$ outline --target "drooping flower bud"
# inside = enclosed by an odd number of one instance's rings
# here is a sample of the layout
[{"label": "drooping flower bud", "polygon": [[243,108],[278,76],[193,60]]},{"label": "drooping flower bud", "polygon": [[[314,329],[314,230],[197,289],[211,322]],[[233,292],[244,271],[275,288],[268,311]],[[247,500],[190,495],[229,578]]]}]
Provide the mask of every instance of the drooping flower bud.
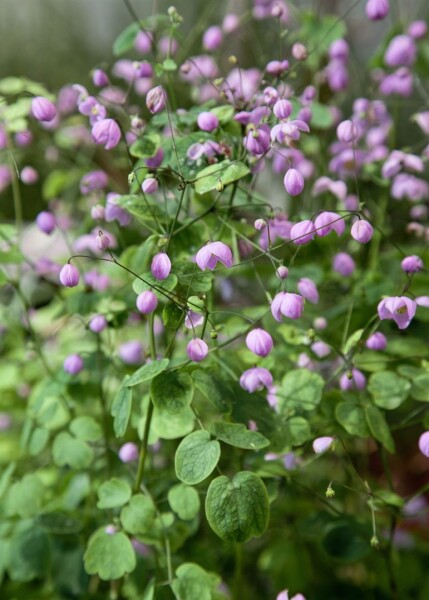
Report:
[{"label": "drooping flower bud", "polygon": [[187,348],[187,354],[190,360],[195,362],[199,362],[203,360],[207,356],[208,352],[208,347],[206,343],[202,339],[198,338],[194,338],[188,343]]},{"label": "drooping flower bud", "polygon": [[363,390],[366,386],[366,379],[364,375],[359,369],[353,368],[350,373],[345,373],[341,376],[340,381],[340,388],[343,390]]},{"label": "drooping flower bud", "polygon": [[130,365],[139,364],[143,361],[143,349],[142,344],[136,340],[132,340],[121,344],[118,350],[118,353],[123,362]]},{"label": "drooping flower bud", "polygon": [[134,443],[128,442],[123,444],[119,450],[118,455],[120,459],[123,463],[127,463],[137,461],[139,457],[139,453],[138,446]]},{"label": "drooping flower bud", "polygon": [[361,243],[368,243],[372,239],[373,233],[373,228],[369,222],[363,219],[359,219],[352,225],[351,232],[352,237],[357,241]]},{"label": "drooping flower bud", "polygon": [[255,367],[247,370],[241,375],[240,380],[240,386],[248,392],[251,393],[261,390],[265,387],[266,388],[270,388],[273,384],[273,378],[271,374],[267,369],[259,367]]},{"label": "drooping flower bud", "polygon": [[149,111],[153,114],[157,114],[161,112],[165,109],[166,105],[166,93],[163,87],[160,85],[153,88],[147,93],[146,98],[146,105]]},{"label": "drooping flower bud", "polygon": [[56,226],[56,222],[55,218],[53,214],[47,211],[42,211],[37,215],[36,219],[36,223],[40,230],[44,233],[49,235],[54,230]]},{"label": "drooping flower bud", "polygon": [[171,262],[168,256],[164,251],[155,255],[152,260],[151,267],[151,272],[154,277],[159,280],[163,280],[167,278],[170,273],[171,269]]},{"label": "drooping flower bud", "polygon": [[40,96],[38,96],[32,99],[31,108],[33,116],[39,121],[44,122],[49,122],[54,120],[57,114],[56,106],[49,100]]},{"label": "drooping flower bud", "polygon": [[64,361],[63,366],[65,372],[71,375],[75,375],[79,373],[83,368],[83,359],[77,354],[72,354],[67,357]]},{"label": "drooping flower bud", "polygon": [[158,300],[155,294],[151,290],[147,290],[138,295],[136,301],[136,305],[138,310],[143,314],[149,314],[156,310],[158,304]]},{"label": "drooping flower bud", "polygon": [[286,173],[284,177],[284,186],[288,194],[292,196],[296,196],[302,193],[304,186],[304,178],[302,174],[298,170],[294,168],[290,168]]},{"label": "drooping flower bud", "polygon": [[109,82],[109,80],[107,75],[103,70],[99,69],[95,69],[92,75],[92,80],[95,86],[100,87],[107,86]]},{"label": "drooping flower bud", "polygon": [[73,265],[69,263],[63,266],[60,272],[59,277],[61,284],[67,287],[74,287],[78,285],[80,279],[80,275],[78,269]]},{"label": "drooping flower bud", "polygon": [[365,9],[367,17],[371,20],[380,20],[385,18],[389,12],[389,0],[368,0]]},{"label": "drooping flower bud", "polygon": [[345,120],[340,123],[337,127],[337,137],[340,142],[348,143],[356,141],[357,137],[357,131],[355,125],[352,120]]},{"label": "drooping flower bud", "polygon": [[94,142],[97,144],[103,145],[106,150],[110,150],[118,145],[121,138],[121,131],[119,126],[114,119],[107,118],[109,119],[101,119],[94,124],[91,131]]},{"label": "drooping flower bud", "polygon": [[421,453],[428,458],[429,458],[429,431],[425,431],[419,438],[419,440],[418,445]]},{"label": "drooping flower bud", "polygon": [[355,262],[352,257],[348,254],[344,252],[341,252],[336,254],[333,258],[333,270],[338,273],[343,277],[347,277],[351,276],[354,272],[356,267]]},{"label": "drooping flower bud", "polygon": [[208,111],[204,111],[199,114],[197,120],[198,127],[203,131],[210,132],[214,131],[219,125],[219,120],[217,116],[213,113]]},{"label": "drooping flower bud", "polygon": [[202,247],[197,253],[195,258],[196,262],[200,269],[204,271],[205,269],[214,270],[218,262],[221,262],[225,267],[231,268],[232,264],[232,251],[227,245],[218,241],[209,243]]},{"label": "drooping flower bud", "polygon": [[98,249],[98,250],[102,251],[106,250],[109,246],[110,244],[110,240],[108,236],[106,235],[100,230],[97,235],[96,238],[96,245]]},{"label": "drooping flower bud", "polygon": [[302,245],[308,243],[314,239],[315,231],[315,226],[312,220],[304,220],[293,225],[290,231],[290,237],[293,242],[297,245]]},{"label": "drooping flower bud", "polygon": [[334,438],[329,436],[325,436],[314,439],[313,444],[312,444],[314,452],[317,454],[323,453],[324,452],[330,448],[334,441]]},{"label": "drooping flower bud", "polygon": [[222,43],[223,39],[223,34],[221,28],[217,26],[210,26],[205,32],[203,36],[203,45],[204,49],[210,51],[214,51],[218,49]]},{"label": "drooping flower bud", "polygon": [[279,292],[275,297],[271,305],[271,311],[274,318],[280,322],[283,316],[293,319],[297,319],[301,317],[304,309],[304,298],[298,294],[286,292]]},{"label": "drooping flower bud", "polygon": [[289,274],[289,271],[287,267],[283,265],[282,265],[277,268],[276,273],[277,277],[282,280],[287,278]]},{"label": "drooping flower bud", "polygon": [[260,328],[256,328],[248,333],[246,337],[246,344],[248,348],[258,356],[264,357],[268,355],[271,351],[273,346],[273,342],[272,338],[270,334],[264,330]]},{"label": "drooping flower bud", "polygon": [[387,345],[387,340],[385,336],[380,332],[374,332],[366,341],[365,346],[369,349],[377,351],[381,351],[385,349]]},{"label": "drooping flower bud", "polygon": [[101,333],[107,326],[107,322],[106,318],[102,315],[95,315],[91,320],[89,324],[89,328],[92,332],[97,333]]},{"label": "drooping flower bud", "polygon": [[307,278],[301,278],[297,284],[298,290],[303,297],[310,302],[314,304],[317,304],[319,300],[319,294],[315,283],[311,279]]},{"label": "drooping flower bud", "polygon": [[141,188],[142,186],[142,191],[146,194],[151,195],[157,192],[158,190],[158,182],[156,178],[152,177],[147,177],[143,182]]},{"label": "drooping flower bud", "polygon": [[293,109],[292,105],[290,101],[286,99],[280,99],[273,105],[273,112],[275,116],[279,119],[287,119],[291,114]]},{"label": "drooping flower bud", "polygon": [[416,255],[412,255],[406,257],[402,260],[401,265],[402,270],[408,274],[415,273],[423,269],[424,265],[422,259]]}]

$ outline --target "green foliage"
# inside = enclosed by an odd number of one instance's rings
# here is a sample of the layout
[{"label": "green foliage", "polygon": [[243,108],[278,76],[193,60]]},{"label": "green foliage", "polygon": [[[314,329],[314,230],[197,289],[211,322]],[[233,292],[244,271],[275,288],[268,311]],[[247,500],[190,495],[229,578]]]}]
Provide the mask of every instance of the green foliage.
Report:
[{"label": "green foliage", "polygon": [[175,468],[177,477],[185,484],[192,485],[202,482],[212,473],[218,463],[221,452],[220,445],[218,441],[210,439],[210,434],[206,431],[195,431],[184,438],[178,447],[175,456]]},{"label": "green foliage", "polygon": [[98,489],[98,499],[97,507],[101,509],[108,509],[120,507],[127,503],[131,496],[131,488],[125,481],[113,478],[103,483]]},{"label": "green foliage", "polygon": [[193,397],[193,385],[191,377],[185,372],[181,371],[171,371],[154,377],[151,384],[151,396],[156,407],[173,415],[179,413],[190,405]]},{"label": "green foliage", "polygon": [[263,482],[258,476],[251,472],[242,471],[238,473],[231,479],[225,476],[218,477],[211,482],[207,494],[205,506],[207,519],[212,529],[221,539],[240,543],[245,542],[254,537],[260,537],[266,530],[269,518],[269,503],[268,494]]},{"label": "green foliage", "polygon": [[248,167],[244,164],[238,161],[232,163],[228,159],[219,163],[210,166],[198,172],[195,183],[195,191],[201,195],[214,190],[222,191],[223,187],[227,185],[235,182],[243,178],[250,172]]},{"label": "green foliage", "polygon": [[282,381],[282,397],[280,401],[281,410],[285,412],[290,409],[295,409],[309,411],[314,410],[320,402],[322,398],[322,393],[324,386],[324,379],[318,374],[305,369],[297,369],[291,371],[285,375]]},{"label": "green foliage", "polygon": [[92,535],[89,541],[84,557],[85,570],[91,575],[98,575],[100,579],[106,581],[119,579],[128,573],[130,573],[136,568],[136,557],[131,543],[128,537],[122,532],[117,532],[113,534],[106,533],[103,527]]},{"label": "green foliage", "polygon": [[155,515],[156,515],[154,504],[149,498],[141,494],[137,494],[132,497],[127,505],[122,509],[120,517],[121,523],[125,530],[132,535],[144,534],[150,532],[154,524]]},{"label": "green foliage", "polygon": [[368,388],[374,399],[375,404],[381,408],[392,410],[397,408],[407,399],[411,386],[411,384],[405,379],[390,371],[383,371],[371,375],[369,382]]},{"label": "green foliage", "polygon": [[[111,413],[113,417],[113,426],[116,437],[123,437],[127,429],[131,413],[132,403],[132,390],[126,385],[121,385],[117,392],[112,403],[111,409]],[[127,385],[129,378],[127,378],[125,382]]]},{"label": "green foliage", "polygon": [[178,484],[169,489],[168,495],[168,501],[173,511],[183,520],[189,520],[194,518],[199,513],[200,507],[200,499],[197,491],[192,487],[182,484]]},{"label": "green foliage", "polygon": [[240,424],[220,422],[215,422],[211,428],[211,434],[220,440],[232,446],[245,449],[254,450],[259,450],[268,446],[270,442],[262,435],[259,432],[248,430],[244,425]]}]

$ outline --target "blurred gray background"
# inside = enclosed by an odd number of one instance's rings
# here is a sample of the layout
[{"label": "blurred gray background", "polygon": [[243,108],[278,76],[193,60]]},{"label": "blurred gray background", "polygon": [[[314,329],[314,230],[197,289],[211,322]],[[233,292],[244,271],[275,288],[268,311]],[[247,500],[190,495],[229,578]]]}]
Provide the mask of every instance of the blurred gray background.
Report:
[{"label": "blurred gray background", "polygon": [[[85,82],[88,73],[95,66],[112,62],[111,46],[114,39],[133,20],[123,0],[0,0],[0,38],[1,42],[0,77],[11,75],[23,75],[43,82],[53,90],[63,84],[71,82]],[[333,12],[339,16],[346,13],[350,40],[358,57],[364,59],[373,52],[385,30],[393,24],[390,18],[380,23],[369,23],[364,14],[365,0],[290,0],[289,4],[301,9],[310,7],[321,12]],[[220,23],[227,11],[242,14],[252,6],[252,0],[176,0],[129,0],[139,17],[145,17],[155,12],[164,12],[173,3],[185,19],[183,30],[187,34],[193,31],[202,14],[210,24]],[[397,22],[399,18],[407,22],[415,18],[427,18],[429,13],[429,0],[391,0],[393,19]],[[241,43],[239,35],[234,41],[234,51],[246,54],[246,46],[236,47]]]}]

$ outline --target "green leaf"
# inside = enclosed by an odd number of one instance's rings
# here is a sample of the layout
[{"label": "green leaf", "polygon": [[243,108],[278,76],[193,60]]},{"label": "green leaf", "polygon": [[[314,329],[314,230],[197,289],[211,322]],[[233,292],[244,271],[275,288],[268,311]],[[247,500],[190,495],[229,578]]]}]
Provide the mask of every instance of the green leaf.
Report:
[{"label": "green leaf", "polygon": [[164,306],[162,314],[162,319],[165,326],[169,328],[174,328],[178,327],[183,318],[184,312],[175,302],[169,302]]},{"label": "green leaf", "polygon": [[387,410],[393,410],[400,406],[407,398],[411,386],[410,382],[390,371],[381,371],[370,376],[368,390],[373,397],[376,405]]},{"label": "green leaf", "polygon": [[36,427],[31,434],[31,436],[28,445],[28,449],[31,456],[36,456],[42,452],[45,449],[49,439],[50,432],[44,428]]},{"label": "green leaf", "polygon": [[241,543],[249,540],[253,537],[259,537],[265,532],[269,519],[269,500],[267,491],[261,478],[249,471],[243,471],[236,474],[231,481],[227,476],[219,476],[211,482],[207,493],[205,506],[207,519],[214,532],[225,541],[237,542]]},{"label": "green leaf", "polygon": [[97,508],[104,509],[116,508],[125,505],[131,497],[131,489],[128,483],[122,480],[115,478],[113,478],[103,483],[102,483],[98,490],[98,496],[99,500],[97,504]]},{"label": "green leaf", "polygon": [[131,194],[129,195],[123,195],[117,198],[116,203],[123,208],[133,216],[141,223],[144,225],[147,223],[153,225],[156,220],[163,222],[167,221],[165,213],[157,202],[149,197],[144,198],[142,195]]},{"label": "green leaf", "polygon": [[76,418],[72,421],[70,425],[70,429],[71,433],[73,433],[75,437],[84,441],[90,441],[94,442],[100,440],[103,434],[101,426],[97,422],[93,417],[87,416],[81,416]]},{"label": "green leaf", "polygon": [[182,371],[172,371],[159,375],[152,380],[151,387],[151,395],[154,403],[159,409],[164,410],[172,414],[180,413],[184,409],[188,407],[191,403],[193,395],[193,383],[191,377],[186,373]]},{"label": "green leaf", "polygon": [[225,125],[230,122],[233,118],[234,114],[234,107],[230,105],[224,105],[222,106],[214,107],[209,111],[214,114],[218,117],[220,125]]},{"label": "green leaf", "polygon": [[366,405],[364,409],[367,423],[370,431],[376,440],[378,440],[390,453],[394,453],[395,447],[393,439],[383,413],[376,407],[372,405]]},{"label": "green leaf", "polygon": [[177,69],[177,65],[173,59],[169,58],[168,58],[163,61],[162,66],[163,70],[169,72],[175,72]]},{"label": "green leaf", "polygon": [[135,40],[140,29],[140,23],[134,22],[123,31],[119,35],[116,39],[113,45],[113,53],[115,56],[119,56],[133,49]]},{"label": "green leaf", "polygon": [[184,483],[189,485],[193,485],[201,482],[209,476],[215,468],[219,460],[221,451],[219,442],[214,440],[210,440],[210,434],[206,431],[197,431],[190,434],[182,440],[177,449],[175,456],[175,468],[177,477]]},{"label": "green leaf", "polygon": [[154,156],[159,147],[161,143],[161,139],[159,135],[155,133],[149,134],[144,134],[144,137],[136,140],[131,146],[129,151],[132,156],[138,158],[148,158]]},{"label": "green leaf", "polygon": [[292,445],[302,445],[312,437],[311,430],[308,421],[302,417],[293,417],[287,421],[287,425],[291,438]]},{"label": "green leaf", "polygon": [[82,469],[86,468],[91,464],[94,457],[94,452],[84,441],[74,438],[67,432],[61,432],[55,438],[52,449],[53,459],[57,466],[69,466],[75,469]]},{"label": "green leaf", "polygon": [[10,462],[5,468],[0,477],[0,500],[2,499],[9,487],[12,476],[16,468],[16,462]]},{"label": "green leaf", "polygon": [[157,438],[166,439],[175,439],[182,438],[192,431],[194,429],[195,417],[194,413],[189,407],[182,410],[177,414],[174,415],[167,411],[155,407],[151,425],[151,430]]},{"label": "green leaf", "polygon": [[425,373],[415,377],[412,381],[411,392],[412,397],[416,400],[425,402],[429,402],[429,373]]},{"label": "green leaf", "polygon": [[204,194],[210,191],[219,189],[219,185],[225,186],[241,179],[250,173],[249,169],[245,164],[238,161],[232,162],[228,160],[221,161],[222,162],[211,165],[198,172],[195,183],[195,191],[199,194]]},{"label": "green leaf", "polygon": [[178,484],[169,489],[168,495],[168,501],[173,511],[183,520],[191,520],[197,515],[200,509],[200,499],[197,491],[192,487],[182,484]]},{"label": "green leaf", "polygon": [[135,570],[136,564],[135,552],[129,539],[124,533],[120,532],[109,534],[102,528],[93,534],[90,539],[84,557],[84,563],[86,572],[91,575],[98,575],[102,580],[107,581],[118,579]]},{"label": "green leaf", "polygon": [[50,565],[51,551],[48,534],[40,527],[33,524],[28,528],[19,528],[11,540],[9,551],[9,574],[12,580],[23,582],[30,581],[36,578],[42,578],[47,576]]},{"label": "green leaf", "polygon": [[270,443],[268,439],[258,432],[249,430],[242,424],[217,422],[212,424],[210,430],[213,436],[217,437],[220,440],[232,446],[245,449],[255,450],[259,450],[268,446]]},{"label": "green leaf", "polygon": [[136,293],[139,294],[147,290],[151,290],[157,297],[160,300],[166,301],[170,299],[172,295],[171,293],[175,288],[177,286],[178,280],[176,275],[171,273],[167,278],[161,281],[155,279],[150,272],[142,275],[143,281],[139,279],[135,279],[133,283],[133,288]]},{"label": "green leaf", "polygon": [[365,413],[362,407],[358,405],[355,401],[346,401],[338,404],[335,411],[335,416],[337,420],[349,434],[361,437],[369,437],[370,433],[368,429]]},{"label": "green leaf", "polygon": [[156,511],[152,501],[147,497],[142,494],[132,496],[129,504],[122,509],[120,517],[121,522],[125,530],[132,535],[143,534],[151,530],[156,515]]},{"label": "green leaf", "polygon": [[113,417],[113,426],[115,434],[117,438],[124,436],[127,428],[131,413],[132,403],[132,390],[124,385],[122,385],[118,390],[113,400],[111,408],[111,413]]},{"label": "green leaf", "polygon": [[20,481],[16,482],[10,487],[6,496],[6,512],[11,515],[17,515],[23,518],[31,517],[37,515],[41,510],[44,503],[45,493],[45,489],[39,477],[35,474],[26,474]]},{"label": "green leaf", "polygon": [[169,363],[169,359],[165,358],[164,359],[152,361],[144,365],[134,372],[124,383],[128,387],[132,387],[140,384],[146,381],[151,380],[167,368]]},{"label": "green leaf", "polygon": [[193,563],[183,563],[176,571],[177,579],[174,580],[171,587],[177,600],[214,600],[212,593],[214,589],[220,582],[217,577],[213,577],[198,565]]},{"label": "green leaf", "polygon": [[204,369],[197,369],[192,372],[192,377],[197,388],[204,396],[214,404],[216,408],[222,412],[227,412],[229,407],[228,395],[229,391],[226,385],[213,373]]},{"label": "green leaf", "polygon": [[294,369],[285,375],[282,381],[282,394],[279,401],[279,407],[281,411],[287,411],[291,408],[305,410],[314,410],[321,400],[324,386],[324,380],[320,375],[307,369]]}]

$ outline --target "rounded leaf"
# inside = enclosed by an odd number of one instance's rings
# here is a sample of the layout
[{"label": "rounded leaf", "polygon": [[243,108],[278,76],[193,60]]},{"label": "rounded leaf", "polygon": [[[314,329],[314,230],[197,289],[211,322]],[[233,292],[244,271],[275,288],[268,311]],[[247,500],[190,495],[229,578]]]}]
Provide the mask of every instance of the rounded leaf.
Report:
[{"label": "rounded leaf", "polygon": [[170,371],[172,372],[163,373],[157,376],[152,380],[151,389],[152,398],[155,406],[172,414],[177,414],[190,405],[193,397],[193,383],[191,378],[187,373],[179,371]]},{"label": "rounded leaf", "polygon": [[136,568],[136,558],[134,549],[128,537],[122,532],[111,534],[105,532],[104,527],[95,532],[90,539],[84,557],[84,564],[86,572],[91,575],[98,575],[101,580],[108,581],[118,579],[131,572]]},{"label": "rounded leaf", "polygon": [[249,540],[253,537],[259,537],[265,532],[269,519],[269,500],[266,488],[261,478],[251,472],[243,471],[236,474],[231,480],[225,476],[218,477],[211,482],[207,493],[205,506],[207,519],[214,532],[223,540],[241,543]]},{"label": "rounded leaf", "polygon": [[206,431],[197,431],[190,434],[182,440],[177,449],[175,457],[175,467],[177,477],[184,483],[191,485],[199,483],[208,477],[212,472],[216,466],[219,460],[221,451],[219,442],[215,440],[210,440],[210,434]]}]

